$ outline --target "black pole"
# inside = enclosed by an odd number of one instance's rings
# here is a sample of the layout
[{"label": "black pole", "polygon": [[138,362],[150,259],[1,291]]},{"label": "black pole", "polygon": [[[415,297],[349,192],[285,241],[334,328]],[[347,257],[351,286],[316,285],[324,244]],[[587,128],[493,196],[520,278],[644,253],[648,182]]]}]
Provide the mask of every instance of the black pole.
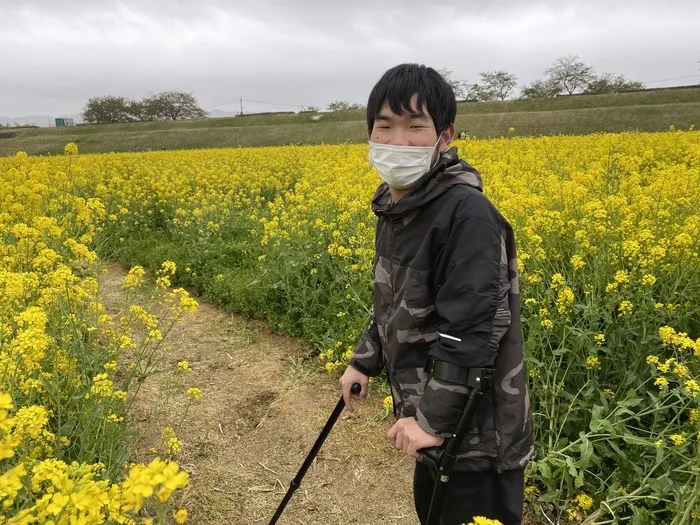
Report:
[{"label": "black pole", "polygon": [[[288,490],[269,524],[270,525],[275,525],[293,494],[300,485],[304,476],[334,425],[345,405],[343,396],[341,396],[336,406],[312,448],[294,479],[290,482],[290,486]],[[355,382],[350,389],[353,394],[359,394],[361,391],[361,385]]]},{"label": "black pole", "polygon": [[442,453],[437,466],[438,467],[437,478],[434,487],[428,514],[427,525],[439,525],[441,515],[447,494],[447,490],[453,468],[456,461],[456,456],[465,434],[469,430],[471,422],[477,409],[479,400],[482,395],[482,391],[472,388],[469,393],[467,403],[458,423],[457,430],[449,440],[446,448]]},{"label": "black pole", "polygon": [[476,413],[479,402],[484,393],[490,389],[494,372],[493,368],[473,368],[469,370],[467,382],[467,401],[453,434],[447,441],[445,448],[439,447],[431,447],[420,451],[424,458],[437,469],[437,476],[432,495],[426,525],[439,525],[446,496],[451,473],[456,462],[456,457],[466,434],[470,430],[472,421]]}]

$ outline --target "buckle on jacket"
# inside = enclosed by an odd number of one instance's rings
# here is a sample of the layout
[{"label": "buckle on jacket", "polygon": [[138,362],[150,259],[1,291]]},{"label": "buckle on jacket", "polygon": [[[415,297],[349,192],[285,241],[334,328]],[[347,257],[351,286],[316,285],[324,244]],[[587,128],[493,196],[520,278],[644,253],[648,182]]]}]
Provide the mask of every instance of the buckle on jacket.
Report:
[{"label": "buckle on jacket", "polygon": [[430,358],[426,362],[425,369],[426,373],[439,380],[482,391],[488,390],[491,386],[494,368],[465,368],[443,361]]}]

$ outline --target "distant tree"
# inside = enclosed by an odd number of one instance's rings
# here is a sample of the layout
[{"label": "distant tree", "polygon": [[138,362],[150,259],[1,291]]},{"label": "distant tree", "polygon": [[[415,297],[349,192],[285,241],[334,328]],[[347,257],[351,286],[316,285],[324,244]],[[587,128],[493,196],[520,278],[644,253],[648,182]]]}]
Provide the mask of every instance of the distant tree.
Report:
[{"label": "distant tree", "polygon": [[624,75],[615,75],[607,73],[595,78],[588,83],[583,93],[593,94],[616,93],[623,91],[631,91],[644,89],[645,85],[643,82],[637,81],[632,81],[625,78]]},{"label": "distant tree", "polygon": [[494,100],[494,94],[487,89],[484,85],[477,83],[472,84],[465,84],[466,99],[472,101],[487,101]]},{"label": "distant tree", "polygon": [[525,86],[521,90],[520,98],[526,99],[551,98],[556,96],[560,91],[559,86],[555,84],[548,79],[547,80],[537,79],[530,84]]},{"label": "distant tree", "polygon": [[345,101],[335,101],[328,104],[327,109],[330,111],[337,111],[357,109],[363,109],[363,105],[356,103],[352,103]]},{"label": "distant tree", "polygon": [[131,110],[133,115],[140,121],[150,121],[163,120],[169,117],[165,114],[165,107],[161,95],[152,95],[137,102],[133,102]]},{"label": "distant tree", "polygon": [[311,105],[307,105],[309,106],[302,106],[300,111],[303,112],[309,112],[316,113],[320,111],[320,108],[316,107],[318,106]]},{"label": "distant tree", "polygon": [[466,80],[459,80],[454,78],[452,70],[446,68],[438,69],[438,72],[450,86],[453,90],[457,99],[462,101],[466,96],[468,99],[468,86]]},{"label": "distant tree", "polygon": [[91,124],[107,124],[133,121],[134,119],[131,113],[131,109],[132,101],[120,96],[104,96],[90,98],[83,109],[82,114],[84,121]]},{"label": "distant tree", "polygon": [[481,79],[479,91],[484,100],[504,100],[510,96],[517,85],[517,76],[504,70],[497,70],[495,71],[484,71],[479,73]]},{"label": "distant tree", "polygon": [[168,91],[156,95],[157,102],[153,102],[164,117],[170,120],[177,120],[206,117],[207,113],[201,108],[193,94],[173,91]]},{"label": "distant tree", "polygon": [[571,94],[581,91],[594,79],[594,69],[583,62],[579,59],[578,55],[570,55],[557,59],[545,72],[548,76],[548,81],[559,87],[559,93],[564,92]]}]

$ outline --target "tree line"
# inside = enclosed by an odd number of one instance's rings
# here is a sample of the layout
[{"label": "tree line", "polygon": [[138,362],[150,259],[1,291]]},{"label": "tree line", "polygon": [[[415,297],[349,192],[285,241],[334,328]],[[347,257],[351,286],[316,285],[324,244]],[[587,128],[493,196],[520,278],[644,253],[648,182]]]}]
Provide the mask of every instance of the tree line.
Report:
[{"label": "tree line", "polygon": [[104,124],[143,121],[176,120],[206,117],[207,113],[201,108],[193,94],[174,91],[166,91],[136,100],[132,100],[122,96],[105,96],[89,98],[82,112],[84,121],[91,124]]},{"label": "tree line", "polygon": [[[569,55],[558,59],[545,70],[542,77],[521,88],[520,99],[550,98],[560,95],[616,93],[644,89],[644,83],[627,79],[624,75],[605,73],[597,75],[594,68],[584,62],[576,55]],[[464,80],[455,79],[451,70],[441,68],[440,73],[452,87],[458,99],[473,101],[487,101],[504,100],[513,96],[517,87],[517,76],[505,70],[485,71],[479,72],[480,82],[470,84]]]},{"label": "tree line", "polygon": [[[102,124],[141,121],[176,120],[206,117],[207,113],[201,108],[193,94],[174,91],[168,91],[146,97],[140,100],[132,100],[119,96],[103,96],[89,99],[82,113],[85,123]],[[576,55],[569,55],[557,59],[544,73],[542,77],[521,88],[519,98],[526,99],[549,98],[564,94],[602,94],[639,90],[645,87],[644,83],[627,79],[624,75],[606,73],[599,75]],[[479,73],[479,81],[475,83],[455,79],[452,70],[444,68],[438,71],[452,87],[458,100],[477,101],[490,101],[503,100],[513,97],[518,84],[514,74],[504,70],[483,71]],[[327,111],[338,111],[356,109],[365,109],[363,105],[340,100],[327,104]],[[301,112],[320,112],[320,108],[316,106],[303,106]]]}]

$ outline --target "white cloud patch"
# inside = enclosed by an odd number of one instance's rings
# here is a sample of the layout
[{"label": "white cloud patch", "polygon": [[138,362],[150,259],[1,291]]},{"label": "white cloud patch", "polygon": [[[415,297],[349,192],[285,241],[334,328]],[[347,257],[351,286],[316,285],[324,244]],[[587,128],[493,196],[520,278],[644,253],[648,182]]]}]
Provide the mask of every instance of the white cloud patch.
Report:
[{"label": "white cloud patch", "polygon": [[[538,77],[558,57],[574,52],[600,72],[622,73],[635,80],[650,81],[687,76],[691,78],[650,84],[656,86],[700,82],[700,2],[689,1],[652,2],[647,0],[614,4],[597,0],[591,2],[490,0],[481,2],[386,0],[284,2],[280,0],[249,0],[230,2],[223,0],[180,1],[134,0],[91,2],[84,0],[0,0],[0,115],[70,114],[79,112],[88,97],[109,94],[138,98],[162,90],[192,91],[204,107],[237,111],[239,96],[247,100],[244,111],[292,109],[309,104],[322,106],[337,98],[364,103],[373,84],[386,69],[405,60],[452,69],[458,77],[474,82],[484,69],[506,69],[515,73],[521,85]],[[260,102],[286,103],[291,105],[264,104]]]}]

